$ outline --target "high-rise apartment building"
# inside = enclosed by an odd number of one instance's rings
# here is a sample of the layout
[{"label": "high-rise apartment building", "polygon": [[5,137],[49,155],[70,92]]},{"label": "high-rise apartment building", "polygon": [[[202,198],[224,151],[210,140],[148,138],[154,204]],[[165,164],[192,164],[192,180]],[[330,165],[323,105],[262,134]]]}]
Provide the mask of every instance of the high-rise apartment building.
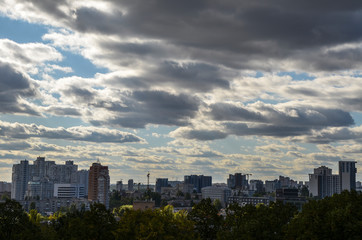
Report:
[{"label": "high-rise apartment building", "polygon": [[116,183],[116,189],[119,193],[120,192],[123,190],[123,184],[122,180],[118,181]]},{"label": "high-rise apartment building", "polygon": [[264,186],[263,181],[261,180],[250,180],[249,189],[250,190],[255,191],[257,193],[262,193],[264,189],[263,190]]},{"label": "high-rise apartment building", "polygon": [[133,187],[134,183],[133,179],[129,179],[128,182],[128,191],[133,191]]},{"label": "high-rise apartment building", "polygon": [[356,162],[354,161],[339,161],[339,173],[340,179],[341,191],[346,190],[350,191],[350,190],[354,189],[355,191],[356,187],[356,177],[357,169],[355,166]]},{"label": "high-rise apartment building", "polygon": [[108,166],[102,166],[100,163],[96,162],[98,163],[93,163],[89,171],[88,193],[88,200],[93,201],[95,201],[104,204],[108,209],[109,205],[109,196],[110,180]]},{"label": "high-rise apartment building", "polygon": [[233,174],[229,174],[229,178],[227,180],[227,184],[229,188],[236,189],[234,188],[241,189],[247,189],[248,187],[248,183],[247,176],[241,173],[237,173]]},{"label": "high-rise apartment building", "polygon": [[204,187],[207,187],[212,185],[212,178],[211,176],[197,175],[187,175],[185,176],[184,177],[184,184],[186,185],[190,184],[194,186],[194,190],[195,190],[199,193],[201,193],[201,189]]},{"label": "high-rise apartment building", "polygon": [[309,174],[309,191],[313,196],[323,198],[327,196],[331,196],[336,193],[341,193],[340,176],[338,175],[333,175],[332,173],[332,169],[329,168],[325,166],[320,166],[322,167],[316,168],[315,167],[314,172],[313,174]]},{"label": "high-rise apartment building", "polygon": [[77,182],[78,184],[82,184],[84,187],[84,195],[87,196],[88,192],[88,188],[89,174],[89,170],[83,170],[85,169],[77,171]]},{"label": "high-rise apartment building", "polygon": [[[12,191],[11,198],[20,201],[25,199],[25,197],[32,199],[48,199],[53,197],[54,188],[54,184],[58,183],[67,184],[76,183],[78,182],[77,173],[78,166],[73,164],[73,161],[66,161],[64,165],[57,164],[53,161],[45,161],[45,157],[38,157],[31,166],[27,160],[22,161],[18,164],[13,164],[12,181]],[[88,177],[86,181],[88,184]]]},{"label": "high-rise apartment building", "polygon": [[29,162],[26,160],[24,160],[19,163],[21,164],[14,164],[12,170],[12,181],[11,198],[17,200],[17,201],[24,200],[25,194],[25,193],[27,189],[29,178]]},{"label": "high-rise apartment building", "polygon": [[164,187],[168,187],[168,178],[156,178],[155,191],[155,192],[160,193],[161,193],[161,188]]}]

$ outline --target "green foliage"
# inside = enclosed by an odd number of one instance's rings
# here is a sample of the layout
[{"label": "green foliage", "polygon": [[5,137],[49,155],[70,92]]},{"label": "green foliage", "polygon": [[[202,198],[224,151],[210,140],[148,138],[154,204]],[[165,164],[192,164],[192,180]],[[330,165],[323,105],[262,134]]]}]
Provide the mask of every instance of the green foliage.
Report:
[{"label": "green foliage", "polygon": [[222,209],[222,205],[220,200],[219,199],[215,199],[213,202],[213,204],[218,211],[220,211]]},{"label": "green foliage", "polygon": [[167,206],[162,210],[157,209],[153,210],[149,209],[144,211],[139,210],[135,211],[127,208],[119,221],[116,233],[116,239],[180,239],[197,239],[195,234],[193,231],[193,223],[187,219],[186,215],[184,212],[173,214],[173,206]]},{"label": "green foliage", "polygon": [[124,205],[132,205],[133,203],[133,198],[126,197],[121,195],[121,193],[117,191],[113,190],[111,194],[110,193],[110,198],[109,205],[110,209],[117,208]]},{"label": "green foliage", "polygon": [[143,199],[144,200],[151,200],[151,198],[154,202],[155,200],[155,205],[156,207],[160,207],[161,205],[161,195],[159,193],[155,192],[152,192],[149,188],[145,193]]},{"label": "green foliage", "polygon": [[115,208],[113,209],[113,213],[115,216],[122,217],[126,210],[129,209],[133,209],[133,205],[125,205],[121,206],[119,208]]},{"label": "green foliage", "polygon": [[32,222],[34,224],[39,225],[41,220],[42,220],[42,218],[41,214],[38,213],[37,210],[33,209],[31,210],[30,210],[29,214],[29,218],[30,222]]},{"label": "green foliage", "polygon": [[102,204],[95,203],[90,206],[90,211],[80,211],[75,208],[70,208],[65,215],[59,214],[57,218],[52,217],[52,226],[59,237],[59,239],[106,239],[114,239],[113,232],[116,228],[116,221],[113,214]]},{"label": "green foliage", "polygon": [[222,221],[222,216],[218,216],[218,209],[214,206],[209,198],[207,199],[202,199],[199,204],[194,205],[191,211],[188,215],[188,219],[194,222],[196,234],[197,233],[200,235],[201,239],[216,239],[217,233],[219,231]]},{"label": "green foliage", "polygon": [[185,195],[185,200],[191,200],[191,195],[188,191]]},{"label": "green foliage", "polygon": [[0,239],[12,240],[17,239],[57,240],[74,239],[157,239],[297,239],[361,239],[362,233],[362,194],[354,191],[350,192],[346,191],[341,194],[321,200],[313,200],[303,206],[303,210],[299,213],[293,205],[285,205],[281,202],[272,203],[268,206],[261,204],[256,206],[248,205],[241,207],[235,204],[230,205],[226,210],[226,218],[218,215],[217,201],[212,202],[208,199],[204,199],[194,206],[190,213],[183,211],[174,213],[173,207],[168,205],[160,209],[141,211],[132,210],[132,206],[123,206],[114,209],[112,213],[101,204],[93,204],[87,212],[84,207],[79,210],[73,205],[64,212],[57,212],[48,217],[43,217],[34,209],[27,214],[16,201],[8,200],[4,203],[0,203]]},{"label": "green foliage", "polygon": [[305,197],[309,197],[309,191],[307,187],[305,186],[303,186],[301,190],[301,196]]},{"label": "green foliage", "polygon": [[362,233],[362,195],[354,191],[349,192],[345,190],[344,192],[317,201],[313,200],[304,205],[302,212],[295,217],[288,226],[288,233],[287,235],[289,239],[361,239]]},{"label": "green foliage", "polygon": [[28,216],[19,203],[13,200],[6,200],[6,203],[0,203],[0,239],[12,240],[13,239],[42,239],[40,229],[40,227],[34,224],[30,221]]},{"label": "green foliage", "polygon": [[226,209],[227,214],[223,228],[218,235],[219,240],[220,239],[283,239],[285,234],[285,226],[293,217],[297,213],[297,209],[291,205],[284,205],[282,202],[272,203],[268,206],[262,204],[256,205],[258,206],[248,205],[241,207],[235,203],[231,205]]}]

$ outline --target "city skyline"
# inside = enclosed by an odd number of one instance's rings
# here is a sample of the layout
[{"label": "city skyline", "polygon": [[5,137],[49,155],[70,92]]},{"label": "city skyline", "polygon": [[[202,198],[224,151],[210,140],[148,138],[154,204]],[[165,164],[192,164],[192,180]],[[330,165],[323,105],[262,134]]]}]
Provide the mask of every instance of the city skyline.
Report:
[{"label": "city skyline", "polygon": [[[318,1],[313,2],[280,0],[274,1],[166,1],[162,0],[142,1],[40,1],[0,0],[0,110],[0,181],[11,181],[11,167],[24,159],[34,161],[39,155],[57,163],[74,160],[81,169],[86,169],[98,160],[109,168],[110,183],[133,178],[137,182],[146,182],[146,173],[151,172],[151,179],[162,178],[182,180],[184,175],[198,175],[213,176],[214,182],[225,182],[230,173],[252,173],[252,179],[271,180],[280,175],[307,182],[309,173],[317,166],[326,166],[338,172],[338,161],[356,161],[358,169],[362,153],[362,32],[360,28],[362,2]],[[362,180],[362,174],[357,172],[356,180]]]}]

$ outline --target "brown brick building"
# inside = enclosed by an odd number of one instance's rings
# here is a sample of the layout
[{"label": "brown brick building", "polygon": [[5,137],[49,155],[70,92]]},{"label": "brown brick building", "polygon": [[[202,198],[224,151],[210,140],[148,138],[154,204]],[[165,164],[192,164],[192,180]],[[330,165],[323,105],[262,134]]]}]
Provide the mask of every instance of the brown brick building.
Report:
[{"label": "brown brick building", "polygon": [[88,200],[101,203],[105,205],[108,209],[109,205],[109,194],[110,180],[108,166],[102,166],[98,161],[97,163],[93,163],[91,167],[90,168],[89,174],[88,191]]}]

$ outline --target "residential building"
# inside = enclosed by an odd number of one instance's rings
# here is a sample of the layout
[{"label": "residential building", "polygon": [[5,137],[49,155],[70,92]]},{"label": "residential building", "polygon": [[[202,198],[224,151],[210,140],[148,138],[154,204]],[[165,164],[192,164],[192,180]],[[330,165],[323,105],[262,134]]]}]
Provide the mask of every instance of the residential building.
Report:
[{"label": "residential building", "polygon": [[[19,201],[24,200],[25,196],[32,198],[38,198],[42,199],[51,198],[53,194],[53,189],[50,189],[54,183],[77,183],[77,172],[78,166],[73,164],[73,161],[66,161],[64,165],[58,165],[53,161],[45,161],[45,157],[37,157],[37,158],[32,165],[26,160],[20,162],[20,164],[13,164],[12,181],[12,198]],[[30,182],[30,186],[28,186]]]},{"label": "residential building", "polygon": [[266,180],[265,183],[265,192],[267,193],[271,193],[277,191],[275,190],[280,188],[280,183],[278,179],[276,179],[272,181]]},{"label": "residential building", "polygon": [[205,199],[209,198],[213,201],[217,199],[219,200],[222,206],[222,207],[226,207],[228,200],[228,199],[232,194],[231,188],[225,187],[209,186],[201,189],[202,193],[202,198]]},{"label": "residential building", "polygon": [[303,197],[301,197],[300,198],[298,189],[294,188],[282,188],[276,190],[276,201],[282,201],[284,204],[289,203],[296,206],[299,211],[303,210],[302,209],[302,206],[307,202],[305,198]]},{"label": "residential building", "polygon": [[161,193],[161,188],[164,187],[168,187],[168,178],[156,178],[155,191],[155,192],[160,193]]},{"label": "residential building", "polygon": [[116,191],[121,192],[123,189],[123,184],[122,180],[118,181],[117,180],[116,187]]},{"label": "residential building", "polygon": [[248,204],[254,205],[254,206],[258,204],[262,204],[269,205],[270,201],[270,199],[265,197],[254,197],[236,196],[230,196],[228,199],[228,204],[231,204],[236,203],[240,206],[244,206]]},{"label": "residential building", "polygon": [[57,198],[84,198],[85,196],[85,188],[83,184],[54,184],[54,197]]},{"label": "residential building", "polygon": [[194,188],[193,188],[196,192],[201,193],[201,189],[205,187],[212,186],[212,178],[211,176],[197,175],[188,175],[184,176],[184,184],[192,184]]},{"label": "residential building", "polygon": [[108,166],[102,166],[98,161],[97,163],[93,163],[89,171],[88,193],[88,200],[98,202],[104,204],[108,209],[109,205],[109,196],[110,180]]},{"label": "residential building", "polygon": [[346,190],[350,191],[350,190],[354,189],[355,191],[356,187],[356,176],[357,170],[355,166],[356,162],[354,161],[339,161],[339,171],[340,181],[341,191]]},{"label": "residential building", "polygon": [[64,208],[68,208],[72,206],[79,210],[83,209],[85,210],[89,210],[90,208],[90,203],[87,199],[83,198],[74,199],[64,198],[52,198],[48,199],[40,200],[33,201],[35,200],[23,200],[18,202],[23,206],[23,207],[25,211],[30,211],[32,203],[35,204],[35,209],[40,213],[44,215],[49,215],[54,213]]},{"label": "residential building", "polygon": [[11,183],[6,182],[2,181],[0,181],[0,191],[1,193],[6,192],[11,192]]},{"label": "residential building", "polygon": [[264,187],[263,182],[262,180],[250,180],[249,186],[249,190],[255,191],[257,193],[262,193],[264,191]]},{"label": "residential building", "polygon": [[128,181],[128,185],[127,188],[128,186],[128,191],[133,191],[134,183],[133,179],[129,179]]},{"label": "residential building", "polygon": [[17,201],[24,200],[25,196],[25,193],[27,189],[28,182],[30,178],[29,171],[29,162],[26,160],[24,160],[19,163],[21,164],[14,164],[12,170],[12,181],[11,198],[17,200]]},{"label": "residential building", "polygon": [[233,174],[229,174],[229,178],[227,180],[227,185],[229,188],[236,189],[241,189],[245,190],[248,189],[248,184],[247,175],[245,174],[240,173],[237,173]]},{"label": "residential building", "polygon": [[77,182],[75,183],[80,184],[82,184],[84,186],[84,190],[85,196],[86,197],[88,193],[88,189],[89,175],[89,170],[83,170],[85,169],[77,171]]},{"label": "residential building", "polygon": [[27,189],[25,194],[25,198],[28,199],[33,199],[40,200],[49,199],[53,197],[53,182],[48,180],[50,179],[44,177],[40,179],[34,177],[33,180],[35,181],[29,181],[27,185]]},{"label": "residential building", "polygon": [[315,167],[314,172],[313,174],[309,174],[309,191],[312,196],[316,197],[323,198],[327,196],[331,196],[336,193],[341,193],[340,176],[338,175],[333,175],[332,173],[332,169],[329,168],[325,166],[320,166],[322,167],[316,168]]}]

